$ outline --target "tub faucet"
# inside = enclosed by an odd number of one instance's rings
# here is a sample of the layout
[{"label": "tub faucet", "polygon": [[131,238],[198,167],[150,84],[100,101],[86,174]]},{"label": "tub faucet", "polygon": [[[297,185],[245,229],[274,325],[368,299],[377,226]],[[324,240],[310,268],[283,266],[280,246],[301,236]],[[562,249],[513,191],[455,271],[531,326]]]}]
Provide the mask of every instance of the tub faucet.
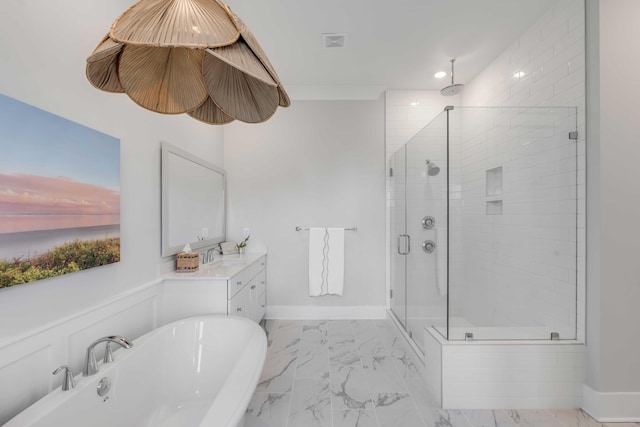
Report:
[{"label": "tub faucet", "polygon": [[62,365],[51,374],[56,375],[61,372],[64,372],[64,380],[60,390],[64,391],[72,390],[75,386],[75,383],[72,372],[70,367],[66,365]]},{"label": "tub faucet", "polygon": [[83,366],[83,376],[88,376],[93,375],[98,372],[98,369],[94,350],[96,345],[102,342],[107,342],[107,347],[105,350],[104,362],[107,363],[111,362],[113,358],[109,343],[115,343],[126,349],[132,348],[133,344],[127,341],[124,337],[118,336],[106,336],[95,341],[87,348],[85,360]]}]

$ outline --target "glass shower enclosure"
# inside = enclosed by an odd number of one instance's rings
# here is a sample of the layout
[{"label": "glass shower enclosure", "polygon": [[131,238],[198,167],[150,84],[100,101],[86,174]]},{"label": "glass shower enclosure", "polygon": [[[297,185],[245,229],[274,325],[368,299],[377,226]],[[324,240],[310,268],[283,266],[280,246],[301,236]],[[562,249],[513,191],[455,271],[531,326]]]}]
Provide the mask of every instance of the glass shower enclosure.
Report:
[{"label": "glass shower enclosure", "polygon": [[577,315],[578,226],[584,214],[578,196],[579,171],[577,147],[577,110],[572,107],[448,107],[392,156],[390,226],[391,312],[423,353],[424,328],[433,327],[447,340],[527,340],[576,339]]}]

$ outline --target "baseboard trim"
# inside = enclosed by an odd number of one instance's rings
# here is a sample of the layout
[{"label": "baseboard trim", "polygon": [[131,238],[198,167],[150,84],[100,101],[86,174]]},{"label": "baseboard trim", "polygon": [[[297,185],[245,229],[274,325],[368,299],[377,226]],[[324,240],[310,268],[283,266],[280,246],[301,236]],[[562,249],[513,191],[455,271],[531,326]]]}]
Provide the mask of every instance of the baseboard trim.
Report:
[{"label": "baseboard trim", "polygon": [[583,385],[583,409],[590,415],[599,422],[640,422],[640,392],[599,392],[594,390],[587,385]]},{"label": "baseboard trim", "polygon": [[359,319],[386,319],[386,310],[385,306],[316,306],[268,305],[266,309],[266,319],[285,319],[318,320]]}]

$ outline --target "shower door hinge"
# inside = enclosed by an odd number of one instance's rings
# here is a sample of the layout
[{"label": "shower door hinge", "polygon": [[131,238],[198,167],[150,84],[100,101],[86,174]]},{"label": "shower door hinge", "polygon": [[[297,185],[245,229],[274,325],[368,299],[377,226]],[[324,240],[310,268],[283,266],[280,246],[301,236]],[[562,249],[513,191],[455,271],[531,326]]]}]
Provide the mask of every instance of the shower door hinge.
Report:
[{"label": "shower door hinge", "polygon": [[391,288],[389,292],[390,298],[393,298],[393,291]]},{"label": "shower door hinge", "polygon": [[389,168],[389,176],[392,177],[394,176],[393,169],[394,168]]},{"label": "shower door hinge", "polygon": [[573,132],[569,132],[569,139],[572,140],[577,140],[578,138],[578,132],[576,131],[571,131]]}]

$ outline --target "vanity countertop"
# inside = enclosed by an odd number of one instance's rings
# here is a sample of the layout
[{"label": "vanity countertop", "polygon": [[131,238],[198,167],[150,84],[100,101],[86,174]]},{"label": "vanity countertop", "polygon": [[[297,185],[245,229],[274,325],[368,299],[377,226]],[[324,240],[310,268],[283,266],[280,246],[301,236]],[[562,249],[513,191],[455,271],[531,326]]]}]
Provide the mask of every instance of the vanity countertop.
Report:
[{"label": "vanity countertop", "polygon": [[265,253],[247,253],[249,254],[220,255],[216,256],[213,262],[208,264],[200,264],[198,271],[192,272],[180,272],[174,271],[165,275],[164,279],[178,280],[182,279],[187,280],[209,280],[213,279],[220,280],[227,280],[237,274],[248,266],[252,264],[265,255]]}]

